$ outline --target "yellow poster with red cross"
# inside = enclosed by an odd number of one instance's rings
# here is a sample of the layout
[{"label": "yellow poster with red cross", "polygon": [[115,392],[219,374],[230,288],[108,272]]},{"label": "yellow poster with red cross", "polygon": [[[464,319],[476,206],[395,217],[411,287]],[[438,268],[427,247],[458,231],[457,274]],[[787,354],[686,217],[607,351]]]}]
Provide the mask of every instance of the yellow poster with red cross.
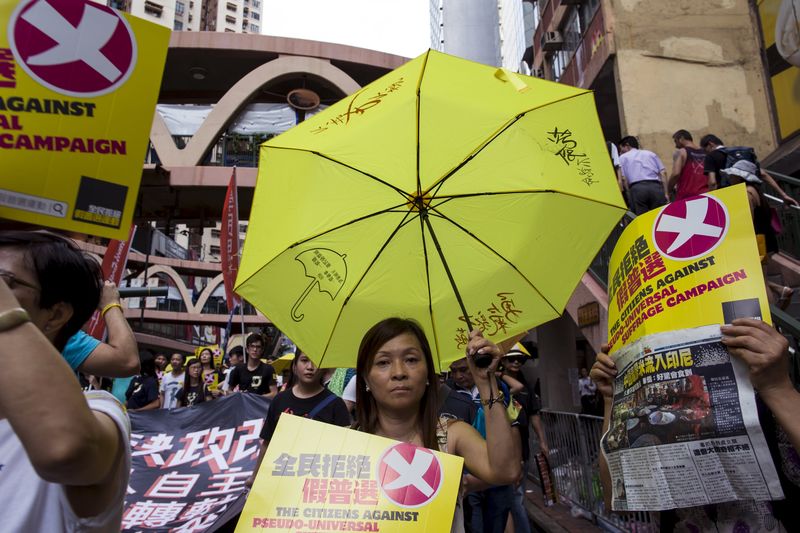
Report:
[{"label": "yellow poster with red cross", "polygon": [[306,533],[322,531],[366,531],[387,533],[425,531],[446,532],[450,530],[462,474],[463,460],[459,457],[396,441],[283,413],[280,419],[238,523],[236,533],[255,531]]},{"label": "yellow poster with red cross", "polygon": [[124,240],[130,227],[141,178],[170,35],[169,29],[131,16],[91,0],[13,0],[0,2],[0,152],[3,161],[0,185],[0,218]]},{"label": "yellow poster with red cross", "polygon": [[770,322],[769,305],[745,185],[741,184],[668,204],[639,216],[628,225],[614,248],[609,266],[608,292],[609,296],[609,342],[612,352],[646,335],[707,325],[731,323],[732,319],[754,317]]}]

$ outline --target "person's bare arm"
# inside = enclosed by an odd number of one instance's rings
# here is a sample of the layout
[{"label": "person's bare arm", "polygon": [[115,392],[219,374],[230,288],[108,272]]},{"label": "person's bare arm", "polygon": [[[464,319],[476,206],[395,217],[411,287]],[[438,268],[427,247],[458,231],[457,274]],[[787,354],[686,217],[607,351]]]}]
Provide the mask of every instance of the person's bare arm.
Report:
[{"label": "person's bare arm", "polygon": [[[119,448],[123,445],[117,426],[107,415],[91,411],[68,365],[48,339],[31,322],[0,333],[0,356],[5,366],[0,375],[0,410],[7,419],[23,446],[30,461],[41,478],[57,484],[83,486],[96,485],[107,480],[116,464]],[[20,305],[5,283],[0,280],[0,313]],[[30,389],[30,368],[47,368],[47,385],[34,391]],[[71,306],[59,302],[64,308],[64,312],[72,313]]]},{"label": "person's bare arm", "polygon": [[[519,436],[511,427],[503,400],[483,407],[486,423],[486,437],[485,441],[476,430],[465,423],[453,422],[448,429],[448,451],[464,458],[465,465],[469,471],[484,481],[498,485],[513,484],[519,475],[520,467]],[[500,395],[494,373],[501,357],[499,348],[483,337],[480,331],[474,330],[470,335],[467,361],[483,403],[492,398],[498,399]],[[493,360],[488,368],[480,369],[474,365],[472,354],[479,352],[493,355]]]},{"label": "person's bare arm", "polygon": [[541,419],[541,417],[538,413],[530,416],[530,422],[536,434],[539,441],[541,451],[546,455],[549,455],[549,447],[546,439],[544,430]]},{"label": "person's bare arm", "polygon": [[772,327],[762,321],[753,319],[736,319],[731,326],[722,326],[723,341],[731,354],[741,359],[748,367],[752,384],[774,415],[778,423],[786,433],[796,451],[800,454],[800,419],[797,415],[800,411],[800,395],[794,387],[789,377],[788,341]]},{"label": "person's bare arm", "polygon": [[686,161],[686,150],[682,148],[676,150],[673,155],[673,161],[672,170],[667,184],[668,190],[674,189],[677,185],[678,180],[680,176]]},{"label": "person's bare arm", "polygon": [[[99,344],[79,367],[81,372],[107,377],[128,377],[139,373],[139,365],[138,346],[133,332],[124,316],[122,308],[118,307],[110,307],[104,316],[108,334],[107,342]],[[98,308],[102,310],[109,304],[120,304],[119,291],[113,282],[105,281]]]},{"label": "person's bare arm", "polygon": [[[616,366],[612,359],[607,355],[609,349],[607,345],[602,346],[603,352],[598,354],[596,361],[591,370],[590,377],[594,381],[604,400],[604,407],[603,424],[601,436],[608,432],[613,401],[613,382],[617,372]],[[606,460],[605,455],[601,450],[599,457],[600,480],[603,488],[606,509],[611,509],[612,493],[612,485],[610,472]]]},{"label": "person's bare arm", "polygon": [[709,191],[716,190],[717,186],[716,172],[710,171],[707,176],[708,178],[708,187]]},{"label": "person's bare arm", "polygon": [[509,388],[511,394],[517,394],[524,390],[524,386],[521,382],[514,378],[510,376],[506,375],[502,375],[501,378],[506,384]]},{"label": "person's bare arm", "polygon": [[667,177],[666,170],[660,170],[659,175],[662,185],[664,193],[665,199],[666,199],[668,203],[670,200],[669,196],[668,181]]},{"label": "person's bare arm", "polygon": [[268,446],[268,442],[262,440],[257,461],[252,473],[245,482],[245,486],[252,487],[253,484],[265,456]]},{"label": "person's bare arm", "polygon": [[762,180],[766,182],[771,188],[775,190],[784,202],[789,205],[800,206],[800,203],[795,199],[786,194],[773,177],[767,172],[762,169],[761,172],[761,176]]}]

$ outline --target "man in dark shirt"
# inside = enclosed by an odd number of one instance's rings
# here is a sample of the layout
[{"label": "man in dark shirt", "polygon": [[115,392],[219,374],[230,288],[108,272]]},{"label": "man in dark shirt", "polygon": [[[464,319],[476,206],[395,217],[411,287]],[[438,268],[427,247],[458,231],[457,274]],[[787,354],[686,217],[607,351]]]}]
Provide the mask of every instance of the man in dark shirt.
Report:
[{"label": "man in dark shirt", "polygon": [[247,364],[241,364],[232,369],[229,380],[229,390],[236,390],[237,386],[240,392],[248,392],[261,395],[271,399],[277,394],[277,385],[275,380],[273,367],[261,361],[264,347],[264,342],[260,334],[255,333],[247,336]]},{"label": "man in dark shirt", "polygon": [[[728,167],[727,162],[727,155],[724,150],[725,146],[720,138],[712,134],[707,134],[700,139],[700,146],[707,154],[704,163],[704,173],[708,175],[710,184],[714,182],[718,188],[730,185],[722,171]],[[774,190],[787,205],[800,206],[800,202],[786,194],[771,175],[758,165],[757,175],[764,181]]]}]

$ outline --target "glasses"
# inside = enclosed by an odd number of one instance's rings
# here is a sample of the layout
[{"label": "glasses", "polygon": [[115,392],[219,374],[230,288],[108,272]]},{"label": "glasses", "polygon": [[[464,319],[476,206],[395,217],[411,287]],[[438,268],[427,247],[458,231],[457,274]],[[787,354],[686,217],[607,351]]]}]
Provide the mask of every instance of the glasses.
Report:
[{"label": "glasses", "polygon": [[524,362],[524,358],[519,356],[507,356],[509,357],[504,357],[504,362],[509,363],[522,363]]},{"label": "glasses", "polygon": [[30,288],[41,292],[41,287],[38,286],[30,282],[25,281],[19,278],[14,274],[8,271],[0,270],[0,276],[5,282],[9,288],[13,290],[17,286],[21,286]]}]

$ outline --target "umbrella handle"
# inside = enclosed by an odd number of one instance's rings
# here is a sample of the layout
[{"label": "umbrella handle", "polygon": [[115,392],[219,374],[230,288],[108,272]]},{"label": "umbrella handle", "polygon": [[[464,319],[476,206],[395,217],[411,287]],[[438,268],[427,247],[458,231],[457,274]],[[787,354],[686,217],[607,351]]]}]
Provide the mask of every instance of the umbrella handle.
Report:
[{"label": "umbrella handle", "polygon": [[305,290],[295,303],[292,308],[290,313],[292,318],[295,322],[299,322],[303,320],[305,314],[298,314],[298,310],[300,306],[307,296],[313,287],[317,282],[315,278],[307,287]]}]

